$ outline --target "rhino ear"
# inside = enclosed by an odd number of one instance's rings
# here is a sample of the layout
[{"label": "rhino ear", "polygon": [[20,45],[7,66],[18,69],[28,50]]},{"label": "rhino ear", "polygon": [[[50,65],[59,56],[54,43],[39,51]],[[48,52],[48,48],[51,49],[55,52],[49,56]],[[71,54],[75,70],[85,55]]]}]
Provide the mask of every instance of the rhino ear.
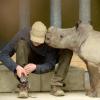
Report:
[{"label": "rhino ear", "polygon": [[76,30],[77,30],[81,22],[81,20],[80,20],[75,24]]}]

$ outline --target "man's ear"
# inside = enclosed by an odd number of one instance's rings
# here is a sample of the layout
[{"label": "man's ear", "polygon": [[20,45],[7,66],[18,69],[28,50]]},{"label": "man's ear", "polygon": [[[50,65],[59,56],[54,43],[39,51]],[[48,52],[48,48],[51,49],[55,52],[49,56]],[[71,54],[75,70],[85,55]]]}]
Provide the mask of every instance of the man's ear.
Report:
[{"label": "man's ear", "polygon": [[79,20],[75,25],[76,30],[77,30],[81,22],[81,20]]}]

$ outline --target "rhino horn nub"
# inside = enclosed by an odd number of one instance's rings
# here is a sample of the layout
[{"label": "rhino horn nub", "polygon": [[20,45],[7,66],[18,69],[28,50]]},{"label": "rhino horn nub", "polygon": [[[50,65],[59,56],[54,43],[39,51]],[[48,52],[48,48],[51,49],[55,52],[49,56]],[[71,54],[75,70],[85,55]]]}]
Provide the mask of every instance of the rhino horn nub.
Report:
[{"label": "rhino horn nub", "polygon": [[55,33],[57,31],[57,27],[52,26],[48,28],[48,32]]}]

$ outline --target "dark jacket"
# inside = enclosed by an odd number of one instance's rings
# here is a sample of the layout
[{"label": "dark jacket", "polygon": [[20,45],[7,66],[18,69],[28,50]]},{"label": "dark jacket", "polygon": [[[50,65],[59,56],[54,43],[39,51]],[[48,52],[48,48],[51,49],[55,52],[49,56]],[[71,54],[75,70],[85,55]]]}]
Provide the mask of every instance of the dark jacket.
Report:
[{"label": "dark jacket", "polygon": [[29,35],[30,29],[26,28],[24,28],[24,29],[17,33],[13,39],[2,49],[1,48],[0,55],[0,61],[2,61],[5,66],[9,69],[14,72],[16,71],[16,67],[17,65],[11,58],[12,54],[13,56],[16,51],[17,44],[20,39],[25,39],[23,40],[27,41],[28,44],[32,50],[42,57],[43,57],[44,61],[44,63],[40,64],[38,64],[36,70],[33,72],[38,73],[44,73],[52,70],[57,62],[58,57],[57,57],[58,55],[57,54],[58,50],[50,47],[46,44],[44,43],[42,48],[41,46],[37,48],[37,47],[34,46],[30,40],[30,33]]}]

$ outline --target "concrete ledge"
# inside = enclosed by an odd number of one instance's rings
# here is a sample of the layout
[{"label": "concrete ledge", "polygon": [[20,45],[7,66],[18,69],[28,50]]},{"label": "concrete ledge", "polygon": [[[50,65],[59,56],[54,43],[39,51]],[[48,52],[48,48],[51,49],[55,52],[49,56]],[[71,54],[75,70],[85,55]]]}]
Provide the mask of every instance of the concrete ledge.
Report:
[{"label": "concrete ledge", "polygon": [[[66,84],[66,87],[64,89],[65,91],[80,90],[84,90],[84,75],[85,71],[82,69],[74,67],[70,67],[70,69],[67,76],[66,75],[66,79],[64,80]],[[43,75],[31,74],[29,77],[30,89],[30,91],[50,91],[50,83],[53,73],[54,72],[48,72],[50,73],[42,74]],[[17,90],[16,87],[18,83],[18,82],[14,76],[14,74],[7,69],[4,65],[0,65],[0,92],[12,92]]]},{"label": "concrete ledge", "polygon": [[69,90],[67,91],[74,91],[78,90],[79,91],[84,90],[85,87],[84,86],[85,81],[84,83],[84,77],[85,71],[83,69],[74,67],[70,67],[68,74],[65,79],[64,81],[66,84],[65,88],[64,89],[65,91]]},{"label": "concrete ledge", "polygon": [[[66,77],[64,81],[66,85],[63,89],[66,91],[78,91],[76,90],[81,91],[83,91],[85,87],[84,86],[85,81],[84,83],[84,77],[85,71],[82,69],[74,67],[70,67],[68,74]],[[53,75],[53,72],[52,72],[50,73],[49,73],[41,75],[41,91],[49,91],[50,89],[50,82]]]}]

